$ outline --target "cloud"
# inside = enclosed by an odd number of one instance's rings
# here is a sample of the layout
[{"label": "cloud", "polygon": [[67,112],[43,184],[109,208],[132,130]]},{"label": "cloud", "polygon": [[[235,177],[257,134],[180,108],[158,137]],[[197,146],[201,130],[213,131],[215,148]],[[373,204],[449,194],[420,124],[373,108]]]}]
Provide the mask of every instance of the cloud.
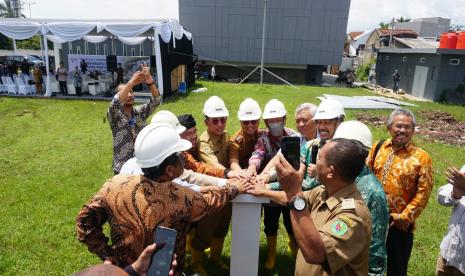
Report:
[{"label": "cloud", "polygon": [[[178,1],[174,0],[133,0],[129,1],[123,0],[83,0],[73,1],[51,0],[34,0],[37,4],[31,5],[32,18],[53,19],[142,19],[165,19],[178,18]],[[28,5],[25,5],[23,11],[26,16],[29,16],[29,10]]]}]

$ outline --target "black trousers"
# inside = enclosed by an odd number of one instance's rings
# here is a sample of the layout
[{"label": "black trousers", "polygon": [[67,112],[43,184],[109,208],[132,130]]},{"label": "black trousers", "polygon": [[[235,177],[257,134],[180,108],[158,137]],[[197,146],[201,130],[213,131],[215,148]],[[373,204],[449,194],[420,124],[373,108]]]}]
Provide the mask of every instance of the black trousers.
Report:
[{"label": "black trousers", "polygon": [[387,249],[387,276],[406,276],[407,272],[408,264],[412,249],[413,243],[413,233],[409,232],[405,232],[391,227],[388,231],[387,242],[386,241]]},{"label": "black trousers", "polygon": [[60,88],[60,92],[64,95],[67,95],[68,93],[67,86],[67,82],[65,81],[59,81]]},{"label": "black trousers", "polygon": [[290,211],[288,207],[280,206],[275,206],[263,205],[264,215],[264,224],[265,228],[264,231],[267,236],[276,236],[279,228],[279,219],[282,212],[283,216],[283,220],[288,235],[293,235],[292,223],[290,216]]}]

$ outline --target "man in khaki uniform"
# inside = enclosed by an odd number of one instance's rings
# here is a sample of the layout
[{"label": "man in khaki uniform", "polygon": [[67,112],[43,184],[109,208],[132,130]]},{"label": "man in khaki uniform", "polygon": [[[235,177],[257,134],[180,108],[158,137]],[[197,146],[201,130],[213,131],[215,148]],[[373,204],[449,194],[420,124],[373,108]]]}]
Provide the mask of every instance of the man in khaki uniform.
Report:
[{"label": "man in khaki uniform", "polygon": [[[228,175],[229,169],[229,164],[227,156],[227,150],[229,138],[229,134],[225,131],[227,119],[229,112],[226,107],[223,100],[217,96],[212,96],[204,104],[203,112],[207,129],[199,138],[197,149],[200,161],[212,166],[225,170],[225,175]],[[232,213],[232,207],[230,203],[218,213],[213,214],[199,221],[197,227],[195,235],[191,245],[192,261],[192,268],[194,273],[199,273],[202,275],[207,275],[202,265],[203,252],[206,248],[211,247],[210,260],[223,270],[229,270],[228,266],[222,262],[221,255],[225,238],[228,232]]]},{"label": "man in khaki uniform", "polygon": [[285,191],[291,213],[292,225],[299,250],[296,262],[295,275],[368,275],[368,259],[371,231],[371,219],[369,211],[357,189],[354,183],[356,176],[361,172],[365,160],[362,147],[356,142],[346,139],[338,138],[326,143],[320,151],[317,161],[317,177],[323,185],[304,193],[301,187],[305,166],[301,165],[300,171],[295,171],[280,153],[276,167],[281,185]]},{"label": "man in khaki uniform", "polygon": [[250,177],[253,175],[247,171],[250,158],[255,149],[255,145],[260,135],[262,134],[259,130],[261,111],[259,104],[254,100],[250,98],[246,98],[240,105],[238,113],[238,118],[242,128],[236,132],[229,141],[228,148],[228,154],[231,171],[236,171],[243,177]]}]

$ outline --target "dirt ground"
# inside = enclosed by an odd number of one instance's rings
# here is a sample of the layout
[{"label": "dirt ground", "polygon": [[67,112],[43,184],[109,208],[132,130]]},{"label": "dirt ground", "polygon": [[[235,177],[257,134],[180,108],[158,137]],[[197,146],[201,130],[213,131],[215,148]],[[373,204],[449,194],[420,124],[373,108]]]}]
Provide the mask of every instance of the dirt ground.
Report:
[{"label": "dirt ground", "polygon": [[[418,124],[416,128],[416,134],[422,136],[426,139],[432,141],[437,141],[442,143],[463,146],[465,146],[465,123],[458,121],[451,115],[446,112],[434,111],[419,111],[419,118],[417,118]],[[384,127],[387,121],[387,116],[379,116],[366,113],[357,113],[357,119],[362,122],[377,127]]]}]

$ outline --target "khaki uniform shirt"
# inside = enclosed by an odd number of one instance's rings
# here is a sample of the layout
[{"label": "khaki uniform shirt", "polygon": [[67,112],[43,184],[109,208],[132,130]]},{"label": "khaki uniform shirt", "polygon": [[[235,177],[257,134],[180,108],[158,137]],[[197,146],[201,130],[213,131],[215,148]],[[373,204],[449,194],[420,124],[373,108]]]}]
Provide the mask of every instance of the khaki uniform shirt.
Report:
[{"label": "khaki uniform shirt", "polygon": [[321,264],[310,264],[306,262],[300,250],[297,257],[295,275],[345,275],[353,275],[366,276],[368,273],[368,261],[371,232],[371,219],[369,211],[355,185],[349,185],[328,198],[325,187],[320,186],[310,191],[304,192],[304,196],[307,198],[312,219],[322,238],[326,253],[326,260]]},{"label": "khaki uniform shirt", "polygon": [[229,167],[229,161],[227,155],[227,150],[229,138],[229,134],[225,132],[220,136],[214,136],[205,131],[199,138],[197,148],[200,161],[210,165],[224,169]]},{"label": "khaki uniform shirt", "polygon": [[229,141],[228,146],[228,155],[229,159],[234,159],[239,160],[239,164],[243,170],[249,167],[248,161],[255,149],[255,145],[258,139],[262,132],[258,131],[253,135],[244,135],[243,130],[241,129],[235,133]]}]

